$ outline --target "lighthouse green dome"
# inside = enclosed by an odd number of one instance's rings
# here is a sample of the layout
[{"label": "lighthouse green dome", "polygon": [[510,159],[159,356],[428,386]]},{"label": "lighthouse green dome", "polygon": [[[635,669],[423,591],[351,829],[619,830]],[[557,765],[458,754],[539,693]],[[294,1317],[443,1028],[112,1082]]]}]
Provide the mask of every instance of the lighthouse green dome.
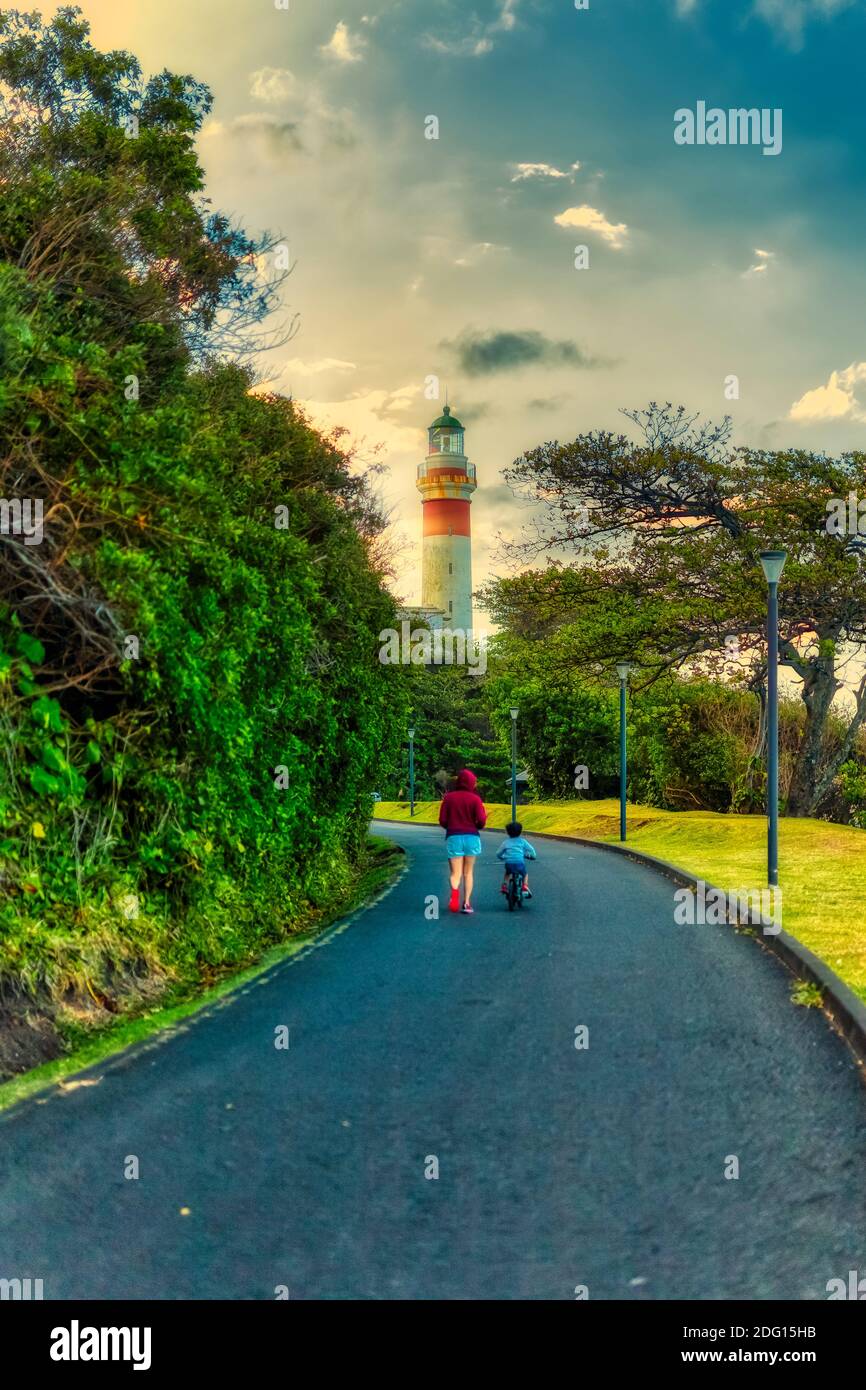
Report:
[{"label": "lighthouse green dome", "polygon": [[451,415],[450,406],[446,404],[444,408],[444,413],[429,426],[430,429],[447,428],[463,430],[464,426],[456,417]]}]

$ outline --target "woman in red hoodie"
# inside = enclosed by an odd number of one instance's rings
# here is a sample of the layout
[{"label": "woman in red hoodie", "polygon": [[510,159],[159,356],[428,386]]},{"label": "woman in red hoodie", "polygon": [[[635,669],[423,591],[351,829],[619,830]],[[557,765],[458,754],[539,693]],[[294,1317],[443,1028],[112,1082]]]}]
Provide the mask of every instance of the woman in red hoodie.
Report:
[{"label": "woman in red hoodie", "polygon": [[[439,824],[446,830],[446,850],[449,860],[451,892],[449,906],[450,912],[472,913],[471,899],[474,873],[474,858],[482,852],[479,832],[486,825],[486,810],[480,797],[475,790],[478,780],[470,770],[464,769],[457,776],[456,789],[445,794],[440,807]],[[463,881],[464,897],[462,909],[459,904],[461,877]]]}]

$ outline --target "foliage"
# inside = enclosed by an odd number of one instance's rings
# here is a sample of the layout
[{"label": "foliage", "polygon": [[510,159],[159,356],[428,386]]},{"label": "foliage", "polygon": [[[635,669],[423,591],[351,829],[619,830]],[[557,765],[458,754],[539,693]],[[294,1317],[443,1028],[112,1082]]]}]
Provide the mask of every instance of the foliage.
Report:
[{"label": "foliage", "polygon": [[[335,439],[322,438],[289,400],[251,393],[252,373],[204,352],[225,344],[221,324],[268,312],[250,266],[257,244],[204,210],[193,138],[211,97],[198,82],[164,73],[144,84],[130,54],[97,54],[74,10],[62,9],[50,26],[6,13],[0,23],[0,78],[14,90],[0,121],[0,418],[3,497],[44,499],[44,536],[40,545],[11,534],[0,536],[0,720],[3,725],[0,982],[60,996],[72,988],[111,1008],[133,980],[173,975],[187,980],[252,956],[345,889],[359,862],[379,760],[392,758],[405,707],[402,673],[377,662],[377,633],[395,618],[372,547],[383,522],[367,482]],[[141,134],[129,140],[117,123],[135,112]]]},{"label": "foliage", "polygon": [[840,768],[840,783],[842,794],[849,809],[851,822],[861,828],[866,830],[866,763],[850,759]]},{"label": "foliage", "polygon": [[866,680],[860,683],[841,739],[828,738],[842,664],[866,646],[866,555],[855,539],[828,531],[828,503],[866,488],[866,454],[852,451],[835,458],[800,450],[762,451],[730,446],[730,421],[717,426],[699,424],[681,408],[651,404],[646,411],[628,413],[639,439],[595,431],[566,444],[548,443],[526,453],[505,473],[513,488],[541,505],[537,535],[514,546],[521,559],[547,555],[549,566],[490,584],[484,598],[495,620],[519,638],[546,641],[548,664],[559,671],[578,668],[599,674],[624,657],[639,662],[643,685],[674,669],[736,679],[760,694],[766,676],[766,588],[758,558],[761,548],[785,548],[789,556],[779,591],[781,657],[800,679],[804,719],[789,786],[789,810],[808,815],[827,801],[842,763],[851,756],[866,718]]},{"label": "foliage", "polygon": [[[478,790],[482,798],[499,799],[510,778],[510,753],[491,725],[486,702],[485,677],[460,666],[427,667],[411,665],[405,668],[406,696],[409,705],[405,727],[415,727],[415,791],[418,801],[435,797],[447,788],[447,779],[464,767],[472,769],[478,778]],[[385,798],[405,798],[409,795],[408,744],[405,733],[402,752],[378,788]]]}]

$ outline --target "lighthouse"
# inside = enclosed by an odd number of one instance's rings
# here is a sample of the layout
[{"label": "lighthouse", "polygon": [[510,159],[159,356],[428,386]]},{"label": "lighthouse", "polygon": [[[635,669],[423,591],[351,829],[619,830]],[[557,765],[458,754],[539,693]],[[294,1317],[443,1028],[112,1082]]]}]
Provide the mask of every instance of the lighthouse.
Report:
[{"label": "lighthouse", "polygon": [[426,459],[418,465],[416,484],[422,496],[423,529],[422,552],[422,607],[441,611],[444,626],[468,632],[473,628],[470,506],[472,495],[476,488],[475,466],[469,462],[464,451],[464,428],[446,403],[443,413],[428,427],[428,449]]}]

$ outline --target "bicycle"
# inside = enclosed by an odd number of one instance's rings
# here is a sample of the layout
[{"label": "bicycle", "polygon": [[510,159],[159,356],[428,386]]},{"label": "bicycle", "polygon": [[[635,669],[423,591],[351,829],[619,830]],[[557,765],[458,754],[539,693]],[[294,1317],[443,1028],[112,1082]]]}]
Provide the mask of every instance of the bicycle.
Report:
[{"label": "bicycle", "polygon": [[521,869],[517,871],[509,873],[508,878],[507,898],[509,911],[513,913],[515,905],[522,911],[524,897],[523,893],[524,879],[524,873]]}]

